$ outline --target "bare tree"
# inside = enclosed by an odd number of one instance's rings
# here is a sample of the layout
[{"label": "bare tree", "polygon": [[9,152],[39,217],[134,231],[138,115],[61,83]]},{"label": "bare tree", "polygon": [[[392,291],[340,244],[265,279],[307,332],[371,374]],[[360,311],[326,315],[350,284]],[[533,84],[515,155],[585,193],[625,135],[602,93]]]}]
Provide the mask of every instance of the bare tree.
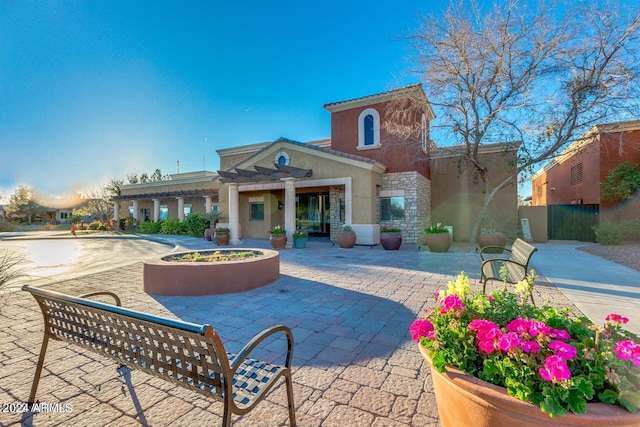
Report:
[{"label": "bare tree", "polygon": [[83,196],[83,198],[88,200],[83,207],[73,210],[73,215],[86,216],[90,216],[104,221],[105,220],[113,217],[114,211],[112,197],[118,194],[113,194],[113,189],[109,186],[113,185],[114,180],[110,180],[107,184],[95,189],[87,191]]},{"label": "bare tree", "polygon": [[[409,38],[416,49],[417,72],[439,119],[431,131],[447,141],[445,145],[473,170],[482,184],[484,202],[473,228],[471,241],[475,242],[484,216],[495,195],[502,189],[516,183],[518,174],[529,173],[533,165],[549,159],[596,124],[625,119],[638,111],[639,92],[638,81],[639,68],[638,57],[640,20],[639,7],[623,7],[613,2],[551,2],[543,0],[538,3],[514,0],[496,0],[490,9],[484,9],[474,1],[452,0],[444,14],[424,17],[421,29]],[[480,153],[481,145],[496,142],[520,142],[517,164],[508,178],[500,182],[491,182],[491,174]],[[388,123],[403,123],[402,117],[413,113],[399,107],[390,110]],[[396,127],[390,131],[407,135],[415,134],[416,129]]]}]

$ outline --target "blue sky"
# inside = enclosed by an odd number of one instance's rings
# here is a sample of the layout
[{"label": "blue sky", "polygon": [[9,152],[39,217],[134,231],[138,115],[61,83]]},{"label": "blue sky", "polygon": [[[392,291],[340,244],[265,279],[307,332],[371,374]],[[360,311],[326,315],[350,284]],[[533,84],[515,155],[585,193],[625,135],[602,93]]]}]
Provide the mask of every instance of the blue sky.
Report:
[{"label": "blue sky", "polygon": [[322,104],[368,95],[417,82],[417,78],[407,72],[411,69],[409,44],[400,37],[416,30],[429,2],[416,0],[394,1],[325,1],[313,3],[289,1],[190,2],[94,1],[1,1],[0,16],[0,189],[7,199],[19,184],[56,196],[96,187],[110,178],[121,178],[132,172],[153,172],[157,167],[164,173],[181,172],[218,169],[217,149],[277,139],[280,135],[300,142],[330,137],[330,116]]}]

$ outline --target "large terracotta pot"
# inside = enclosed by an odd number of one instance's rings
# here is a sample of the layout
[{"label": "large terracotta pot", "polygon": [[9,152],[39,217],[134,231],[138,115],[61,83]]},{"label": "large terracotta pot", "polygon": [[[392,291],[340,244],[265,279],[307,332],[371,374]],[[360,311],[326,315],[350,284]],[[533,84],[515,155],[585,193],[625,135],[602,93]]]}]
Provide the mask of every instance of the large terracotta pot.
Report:
[{"label": "large terracotta pot", "polygon": [[351,248],[355,245],[356,239],[356,235],[354,231],[341,231],[337,233],[337,242],[341,248]]},{"label": "large terracotta pot", "polygon": [[215,232],[213,238],[217,246],[227,246],[229,243],[230,236],[229,232]]},{"label": "large terracotta pot", "polygon": [[498,246],[495,248],[489,248],[485,250],[485,253],[491,253],[496,254],[503,253],[503,249],[497,248],[498,247],[504,247],[506,243],[506,238],[502,233],[499,232],[495,233],[480,233],[478,236],[478,244],[482,250],[484,248],[487,246]]},{"label": "large terracotta pot", "polygon": [[402,234],[399,232],[380,232],[380,242],[385,250],[398,250],[402,243]]},{"label": "large terracotta pot", "polygon": [[287,236],[283,234],[278,234],[276,235],[270,235],[270,242],[273,249],[284,249],[286,246],[287,240]]},{"label": "large terracotta pot", "polygon": [[423,346],[419,346],[422,354],[429,365],[441,423],[443,427],[473,426],[478,427],[495,427],[582,426],[640,426],[640,412],[632,413],[617,405],[598,403],[587,404],[587,413],[581,415],[569,414],[552,418],[534,405],[509,396],[505,388],[491,384],[474,377],[469,377],[463,372],[453,368],[447,368],[446,372],[440,373],[433,366],[427,350]]},{"label": "large terracotta pot", "polygon": [[442,233],[427,233],[426,241],[429,248],[431,252],[447,252],[451,245],[451,236],[449,232],[444,232]]}]

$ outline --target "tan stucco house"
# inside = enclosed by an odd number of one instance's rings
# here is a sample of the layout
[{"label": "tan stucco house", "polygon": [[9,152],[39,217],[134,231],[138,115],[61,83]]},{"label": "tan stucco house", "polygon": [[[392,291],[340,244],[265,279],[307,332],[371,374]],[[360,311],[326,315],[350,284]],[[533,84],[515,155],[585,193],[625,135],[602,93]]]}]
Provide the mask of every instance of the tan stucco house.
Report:
[{"label": "tan stucco house", "polygon": [[[173,175],[169,181],[123,186],[115,204],[116,216],[129,214],[139,220],[159,221],[164,218],[220,209],[231,230],[231,242],[238,242],[242,238],[268,238],[268,230],[278,225],[286,229],[289,239],[296,228],[302,228],[313,234],[329,236],[333,240],[341,224],[351,225],[357,236],[357,244],[372,245],[379,243],[380,227],[387,225],[402,228],[404,243],[416,243],[427,221],[441,222],[461,231],[453,234],[456,240],[469,240],[471,226],[467,225],[468,217],[479,210],[478,196],[469,194],[479,191],[465,174],[458,173],[448,164],[459,164],[456,151],[439,149],[429,137],[429,124],[435,117],[420,84],[399,89],[354,99],[326,104],[324,108],[331,114],[331,138],[303,143],[284,138],[273,141],[218,150],[220,170],[215,173],[205,171]],[[516,157],[517,146],[505,158],[505,143],[485,150],[499,163],[492,174],[509,174],[507,164]],[[515,185],[500,195],[498,211],[512,210],[511,220],[517,225],[517,195]],[[403,127],[414,131],[401,135],[390,132],[387,120],[402,120]],[[394,116],[389,113],[399,99],[405,101],[406,114]],[[475,206],[465,206],[463,215],[458,215],[459,202],[472,201]],[[432,218],[432,212],[438,211],[438,218]],[[436,181],[441,189],[433,188]]]}]

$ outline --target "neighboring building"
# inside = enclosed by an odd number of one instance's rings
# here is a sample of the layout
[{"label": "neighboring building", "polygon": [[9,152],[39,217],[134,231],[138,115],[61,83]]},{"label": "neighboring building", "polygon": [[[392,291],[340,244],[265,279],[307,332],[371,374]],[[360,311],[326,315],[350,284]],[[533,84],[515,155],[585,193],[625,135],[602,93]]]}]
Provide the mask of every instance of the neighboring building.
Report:
[{"label": "neighboring building", "polygon": [[70,223],[70,218],[71,220],[73,210],[86,206],[88,200],[80,197],[72,196],[71,197],[55,198],[45,198],[40,202],[44,208],[41,217],[42,221],[48,222],[51,221],[56,221],[62,223]]},{"label": "neighboring building", "polygon": [[[391,91],[345,101],[330,103],[323,107],[331,113],[331,138],[304,143],[282,138],[275,141],[217,150],[221,163],[217,180],[208,172],[200,172],[198,184],[188,187],[175,176],[169,181],[123,186],[115,208],[141,220],[161,220],[163,206],[165,215],[185,218],[187,197],[191,200],[191,212],[206,212],[216,202],[230,228],[232,244],[242,237],[266,239],[268,230],[278,225],[286,229],[290,238],[296,227],[304,228],[313,234],[329,236],[333,241],[341,224],[350,224],[356,233],[358,244],[371,245],[379,243],[379,227],[386,225],[400,227],[404,242],[415,244],[429,220],[453,226],[455,240],[469,240],[472,225],[483,201],[482,189],[469,171],[460,171],[459,155],[450,149],[438,148],[429,137],[430,122],[435,118],[421,86],[417,84]],[[496,181],[504,179],[516,157],[518,145],[498,144],[482,148],[482,156],[489,160],[491,178]],[[492,206],[503,222],[517,227],[517,191],[515,185],[501,191]],[[405,113],[396,118],[388,113],[397,106],[396,100],[404,100]],[[397,124],[408,130],[402,137],[388,131],[386,124]]]},{"label": "neighboring building", "polygon": [[191,213],[203,213],[218,210],[218,189],[217,174],[209,171],[192,172],[172,174],[168,180],[126,185],[121,185],[121,195],[113,198],[114,202],[114,218],[131,217],[139,221],[158,221],[176,217],[182,220]]},{"label": "neighboring building", "polygon": [[636,203],[618,203],[605,200],[601,197],[600,185],[612,168],[625,161],[636,163],[640,161],[640,120],[628,121],[596,125],[544,167],[532,176],[532,206],[557,205],[598,205],[601,219],[617,220],[637,217],[640,213]]}]

